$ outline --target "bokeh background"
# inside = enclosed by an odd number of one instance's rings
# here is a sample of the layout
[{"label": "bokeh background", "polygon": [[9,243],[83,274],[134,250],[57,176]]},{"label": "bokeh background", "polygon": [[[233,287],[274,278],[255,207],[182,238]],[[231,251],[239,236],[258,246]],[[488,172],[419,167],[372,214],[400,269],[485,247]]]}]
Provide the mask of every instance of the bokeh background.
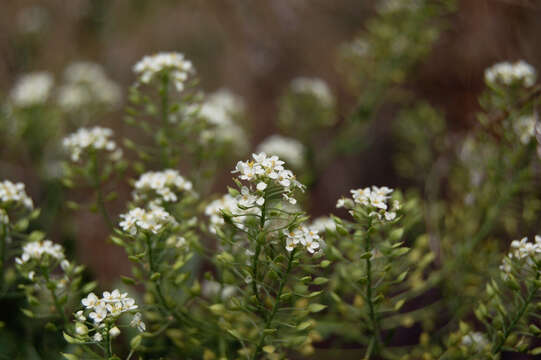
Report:
[{"label": "bokeh background", "polygon": [[[339,52],[342,45],[349,42],[366,29],[366,21],[374,16],[377,2],[353,0],[283,0],[261,1],[233,0],[213,1],[191,0],[180,1],[120,0],[42,0],[38,1],[2,0],[0,7],[0,94],[7,95],[19,75],[28,71],[47,70],[58,76],[69,63],[76,61],[92,61],[103,65],[110,77],[126,89],[135,81],[131,66],[145,55],[160,51],[180,51],[193,61],[200,78],[200,88],[209,92],[225,87],[242,96],[246,101],[251,131],[249,142],[254,146],[270,134],[277,132],[277,101],[293,78],[300,76],[320,77],[329,84],[337,100],[337,124],[350,116],[358,101],[358,94],[347,85],[352,75],[340,70]],[[541,33],[541,4],[534,0],[458,0],[458,9],[438,19],[442,31],[427,55],[415,65],[402,86],[428,101],[445,115],[449,131],[464,131],[474,126],[479,94],[484,88],[483,70],[497,61],[522,59],[541,69],[541,48],[537,42]],[[336,198],[355,187],[379,184],[399,187],[408,181],[399,177],[393,166],[394,138],[389,126],[396,114],[395,107],[390,103],[382,105],[369,128],[370,148],[361,154],[337,158],[318,174],[318,180],[313,186],[310,213],[315,216],[326,214],[333,210]],[[104,286],[112,279],[129,272],[122,250],[106,242],[107,229],[98,214],[84,213],[79,215],[73,229],[77,239],[76,254],[78,262],[87,264]],[[0,144],[0,177],[25,182],[37,205],[46,202],[54,195],[44,192],[26,154],[15,155]],[[122,130],[122,109],[95,121]],[[54,235],[64,220],[62,216],[57,216],[47,225]],[[117,209],[112,203],[111,210],[118,215],[129,192],[126,188],[119,198]],[[360,146],[366,141],[364,132],[357,140]],[[220,188],[228,180],[225,173]]]}]

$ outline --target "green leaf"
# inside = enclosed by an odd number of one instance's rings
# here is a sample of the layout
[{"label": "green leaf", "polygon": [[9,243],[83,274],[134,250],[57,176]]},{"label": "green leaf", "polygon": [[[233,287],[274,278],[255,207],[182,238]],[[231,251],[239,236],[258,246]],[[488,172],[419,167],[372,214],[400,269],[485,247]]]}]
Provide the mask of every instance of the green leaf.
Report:
[{"label": "green leaf", "polygon": [[34,314],[31,310],[22,308],[21,311],[23,314],[30,318],[34,318]]},{"label": "green leaf", "polygon": [[68,335],[67,333],[63,332],[63,336],[67,343],[68,342],[70,344],[79,344],[85,342]]},{"label": "green leaf", "polygon": [[319,312],[327,308],[327,306],[322,304],[314,303],[315,304],[311,304],[308,306],[308,310],[313,313]]},{"label": "green leaf", "polygon": [[301,331],[305,330],[313,325],[311,320],[308,320],[301,323],[297,326],[297,330]]},{"label": "green leaf", "polygon": [[72,354],[62,353],[61,354],[65,359],[70,360],[78,360],[80,359],[76,356]]},{"label": "green leaf", "polygon": [[331,261],[327,260],[323,260],[320,264],[321,267],[324,268],[328,267],[331,263]]},{"label": "green leaf", "polygon": [[142,336],[140,335],[136,335],[130,342],[130,347],[135,350],[139,347],[142,341]]},{"label": "green leaf", "polygon": [[313,282],[314,285],[321,285],[326,283],[330,280],[324,277],[316,277]]}]

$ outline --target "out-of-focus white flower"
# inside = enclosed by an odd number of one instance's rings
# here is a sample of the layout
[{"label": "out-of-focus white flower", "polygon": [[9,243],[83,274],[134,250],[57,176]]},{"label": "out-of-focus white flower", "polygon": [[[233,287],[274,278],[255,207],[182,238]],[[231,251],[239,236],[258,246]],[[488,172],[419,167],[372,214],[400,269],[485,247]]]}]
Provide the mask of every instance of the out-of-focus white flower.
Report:
[{"label": "out-of-focus white flower", "polygon": [[24,33],[30,34],[39,33],[47,24],[49,20],[49,16],[45,8],[38,5],[22,8],[17,14],[17,24],[20,31]]},{"label": "out-of-focus white flower", "polygon": [[112,139],[113,132],[110,128],[95,127],[93,128],[81,128],[76,132],[63,139],[63,147],[70,152],[71,160],[75,162],[79,161],[82,154],[90,150],[94,150],[107,151],[114,158],[119,158],[115,151],[118,151],[116,144]]},{"label": "out-of-focus white flower", "polygon": [[535,115],[531,115],[525,116],[520,117],[513,122],[513,128],[515,132],[519,138],[522,144],[528,144],[531,140],[531,139],[535,137],[536,117]]},{"label": "out-of-focus white flower", "polygon": [[313,220],[313,221],[309,227],[314,230],[320,233],[323,233],[328,230],[332,232],[336,231],[336,224],[332,218],[325,216],[321,217],[319,217]]},{"label": "out-of-focus white flower", "polygon": [[158,206],[153,206],[150,210],[146,210],[138,207],[131,210],[128,213],[119,215],[123,220],[118,224],[124,231],[132,235],[136,235],[140,230],[149,231],[155,234],[160,233],[166,226],[176,224],[175,219],[167,212],[162,208]]},{"label": "out-of-focus white flower", "polygon": [[[25,187],[24,183],[13,183],[9,180],[5,180],[0,183],[0,207],[21,206],[25,207],[29,210],[33,210],[33,202],[31,198],[26,194]],[[4,212],[5,217],[4,220],[9,220],[6,213]]]},{"label": "out-of-focus white flower", "polygon": [[[181,176],[177,170],[167,169],[167,170],[156,172],[149,172],[142,174],[135,184],[134,199],[137,201],[145,199],[149,196],[156,195],[164,202],[178,202],[178,194],[185,192],[191,192],[193,187],[192,183]],[[157,205],[162,201],[156,201]]]},{"label": "out-of-focus white flower", "polygon": [[96,342],[101,342],[103,339],[103,335],[102,337],[101,333],[98,332],[93,335],[93,340]]},{"label": "out-of-focus white flower", "polygon": [[316,78],[299,77],[292,80],[291,84],[291,88],[295,93],[306,94],[310,94],[317,98],[323,105],[328,106],[333,106],[335,101],[331,91],[326,83],[322,79]]},{"label": "out-of-focus white flower", "polygon": [[22,107],[27,107],[44,104],[48,99],[51,93],[54,83],[53,76],[47,72],[34,72],[20,76],[11,91],[10,96],[10,100],[15,106]]},{"label": "out-of-focus white flower", "polygon": [[211,298],[220,295],[220,298],[224,301],[228,299],[236,293],[237,287],[230,285],[225,285],[222,287],[219,282],[213,281],[204,281],[202,285],[202,289],[201,290],[203,295],[207,298]]},{"label": "out-of-focus white flower", "polygon": [[75,327],[75,331],[77,335],[83,336],[87,334],[88,332],[88,327],[82,323],[76,323]]},{"label": "out-of-focus white flower", "polygon": [[67,111],[76,111],[91,104],[112,107],[116,106],[121,102],[122,94],[120,87],[107,76],[103,68],[98,64],[87,62],[76,62],[69,65],[64,72],[65,83],[59,89],[57,97],[59,105]]},{"label": "out-of-focus white flower", "polygon": [[480,332],[470,332],[462,337],[461,342],[464,346],[473,348],[476,351],[481,351],[489,345],[488,338],[487,340],[486,335]]},{"label": "out-of-focus white flower", "polygon": [[239,152],[243,152],[248,148],[248,144],[246,134],[243,128],[239,126],[236,120],[244,115],[245,109],[245,105],[243,99],[239,96],[226,89],[221,89],[209,95],[201,107],[199,115],[211,126],[202,132],[200,138],[203,143],[214,141],[221,143],[228,143],[234,145]]},{"label": "out-of-focus white flower", "polygon": [[[239,211],[237,204],[237,200],[229,194],[225,194],[224,196],[209,203],[205,209],[205,213],[210,219],[210,224],[209,229],[211,233],[216,233],[217,229],[225,224],[221,211],[225,211],[233,214]],[[242,220],[238,218],[234,218],[234,222],[242,222]]]},{"label": "out-of-focus white flower", "polygon": [[295,139],[286,137],[279,135],[272,135],[265,139],[257,148],[257,152],[263,152],[271,155],[275,155],[283,159],[294,168],[298,169],[304,167],[305,157],[305,147],[301,142]]},{"label": "out-of-focus white flower", "polygon": [[139,312],[135,314],[130,323],[130,326],[137,328],[140,332],[145,332],[146,330],[146,326],[144,322],[142,320],[142,316]]},{"label": "out-of-focus white flower", "polygon": [[409,11],[413,11],[419,9],[421,5],[421,0],[386,0],[382,2],[378,7],[378,11],[383,14],[401,11],[405,10]]},{"label": "out-of-focus white flower", "polygon": [[537,75],[535,68],[524,61],[521,60],[514,63],[504,62],[498,63],[485,70],[485,81],[490,84],[499,84],[508,86],[513,85],[521,85],[529,88],[535,84]]},{"label": "out-of-focus white flower", "polygon": [[148,84],[158,76],[165,73],[169,74],[170,78],[176,89],[179,92],[184,90],[185,84],[190,75],[194,73],[194,68],[191,62],[185,58],[182,53],[172,52],[167,53],[160,53],[145,57],[134,65],[133,70],[141,83]]}]

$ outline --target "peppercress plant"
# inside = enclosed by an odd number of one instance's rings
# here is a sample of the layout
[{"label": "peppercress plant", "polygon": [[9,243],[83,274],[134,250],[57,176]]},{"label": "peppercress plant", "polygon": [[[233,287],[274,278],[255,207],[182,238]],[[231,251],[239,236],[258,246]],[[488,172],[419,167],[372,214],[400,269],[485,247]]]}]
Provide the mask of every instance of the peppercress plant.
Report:
[{"label": "peppercress plant", "polygon": [[[15,358],[118,359],[266,359],[346,357],[369,359],[500,359],[512,352],[538,357],[541,248],[541,238],[514,240],[502,261],[500,240],[538,232],[540,130],[537,105],[541,94],[534,68],[524,61],[499,63],[486,70],[478,123],[465,133],[445,129],[445,115],[402,85],[430,48],[442,27],[436,19],[451,12],[453,1],[389,0],[379,2],[364,32],[343,47],[345,71],[359,100],[349,115],[338,121],[338,110],[344,108],[333,88],[317,77],[299,77],[287,84],[278,103],[277,123],[282,134],[265,138],[251,155],[244,99],[224,88],[207,94],[200,90],[194,64],[179,52],[148,55],[133,66],[134,85],[130,88],[125,120],[138,131],[122,133],[117,123],[97,127],[98,114],[117,107],[123,96],[99,65],[85,62],[68,65],[58,90],[52,73],[31,73],[18,79],[1,112],[2,128],[29,141],[9,146],[8,159],[21,148],[27,150],[39,172],[39,181],[18,182],[0,181],[0,300],[10,314],[6,323],[0,322],[0,354]],[[405,189],[363,185],[338,200],[333,213],[310,220],[325,204],[314,203],[314,191],[327,190],[324,176],[342,157],[374,151],[377,141],[366,135],[389,100],[397,109],[394,129],[397,184],[414,184]],[[108,227],[107,239],[122,250],[130,266],[119,278],[100,278],[104,289],[98,289],[92,273],[74,260],[79,242],[97,240],[83,233],[90,225],[72,226],[73,217],[93,219],[84,208],[100,213]],[[68,196],[55,187],[54,176],[62,147],[66,161],[62,182],[74,192]],[[225,191],[220,185],[221,174],[233,174],[233,185]],[[64,206],[82,211],[68,214],[57,209]],[[40,214],[29,194],[41,205],[48,204]],[[43,121],[52,124],[42,134]],[[114,133],[126,136],[121,143]]]}]

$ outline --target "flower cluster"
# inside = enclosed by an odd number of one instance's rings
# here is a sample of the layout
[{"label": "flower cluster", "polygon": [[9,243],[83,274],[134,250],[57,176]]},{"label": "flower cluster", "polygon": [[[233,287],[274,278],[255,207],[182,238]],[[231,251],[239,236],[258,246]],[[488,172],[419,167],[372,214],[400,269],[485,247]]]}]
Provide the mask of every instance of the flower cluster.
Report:
[{"label": "flower cluster", "polygon": [[134,65],[133,70],[138,77],[141,83],[148,84],[160,74],[166,73],[170,75],[176,90],[180,92],[184,89],[185,83],[188,78],[194,71],[193,65],[190,61],[185,59],[183,54],[174,52],[169,53],[160,53],[150,56],[146,56]]},{"label": "flower cluster", "polygon": [[295,79],[291,83],[291,88],[293,92],[303,94],[309,94],[317,98],[323,105],[328,106],[332,106],[334,103],[334,98],[329,88],[326,83],[322,80],[317,78],[312,78],[300,77]]},{"label": "flower cluster", "polygon": [[[262,205],[265,199],[261,200],[263,192],[270,184],[281,187],[282,196],[292,204],[296,204],[296,199],[291,196],[295,189],[303,190],[304,186],[296,180],[294,173],[284,167],[284,162],[276,156],[267,156],[264,152],[257,154],[252,154],[252,160],[238,162],[233,173],[239,173],[239,179],[247,181],[256,184],[257,193],[251,199],[246,192],[246,196],[245,203],[258,201],[258,205]],[[247,188],[245,190],[252,190]]]},{"label": "flower cluster", "polygon": [[285,232],[286,238],[286,251],[293,251],[299,244],[305,247],[308,252],[312,254],[316,252],[320,249],[320,243],[321,239],[318,234],[317,230],[301,225],[296,229],[291,231]]},{"label": "flower cluster", "polygon": [[243,128],[237,124],[237,119],[244,115],[245,107],[243,99],[237,95],[226,89],[221,89],[214,93],[209,95],[201,107],[199,114],[211,127],[202,131],[200,138],[203,143],[208,143],[211,141],[216,141],[233,144],[239,152],[244,151],[248,148],[248,144],[245,132]]},{"label": "flower cluster", "polygon": [[324,233],[327,230],[332,232],[336,231],[336,225],[335,221],[331,218],[329,217],[323,216],[317,218],[313,220],[310,226],[310,228],[318,232]]},{"label": "flower cluster", "polygon": [[[178,202],[178,193],[191,191],[193,187],[192,183],[181,176],[177,170],[168,169],[160,172],[149,172],[142,174],[135,184],[134,199],[137,201],[146,199],[149,194],[158,196],[163,202]],[[160,203],[160,201],[156,201],[156,205]]]},{"label": "flower cluster", "polygon": [[[81,303],[86,308],[75,313],[76,324],[75,329],[78,336],[85,337],[90,333],[85,323],[94,326],[92,339],[95,343],[103,340],[106,330],[112,338],[120,335],[120,330],[114,325],[116,320],[124,313],[131,312],[138,308],[133,298],[128,297],[128,293],[121,293],[116,289],[111,292],[103,292],[102,298],[98,298],[94,293],[90,293],[87,297],[82,299]],[[136,313],[133,317],[130,326],[135,327],[142,333],[147,329],[140,313]],[[103,323],[109,323],[108,327]]]},{"label": "flower cluster", "polygon": [[[223,211],[234,214],[238,210],[237,201],[235,197],[229,194],[225,194],[224,196],[209,203],[205,209],[205,213],[210,219],[210,224],[209,228],[210,232],[215,234],[217,231],[217,229],[224,225],[225,222],[221,212]],[[240,218],[235,218],[235,222],[242,222]]]},{"label": "flower cluster", "polygon": [[270,155],[275,155],[283,159],[294,168],[298,169],[303,167],[305,159],[305,149],[302,143],[295,139],[286,137],[279,135],[272,135],[264,140],[257,148],[257,151],[266,153]]},{"label": "flower cluster", "polygon": [[377,218],[379,220],[391,221],[395,219],[397,215],[396,211],[400,209],[400,204],[396,200],[390,206],[389,201],[391,197],[390,195],[394,190],[387,187],[379,187],[373,186],[360,189],[350,190],[353,200],[353,204],[351,204],[351,200],[346,198],[339,199],[337,203],[338,208],[344,207],[351,208],[356,205],[359,205],[363,207],[367,210],[368,216]]},{"label": "flower cluster", "polygon": [[16,83],[10,94],[10,99],[15,106],[22,107],[27,107],[44,104],[48,99],[51,93],[54,83],[52,75],[47,72],[36,72],[27,74],[21,76]]},{"label": "flower cluster", "polygon": [[531,265],[536,255],[541,253],[541,236],[537,235],[535,237],[535,242],[529,242],[527,237],[525,237],[520,240],[513,240],[511,243],[511,250],[508,254],[503,260],[500,266],[500,270],[502,271],[502,275],[504,279],[507,279],[512,271],[512,263],[514,259],[519,261],[526,260],[527,264]]},{"label": "flower cluster", "polygon": [[15,260],[17,264],[21,265],[30,261],[30,260],[34,260],[41,261],[45,257],[54,259],[58,261],[62,261],[65,259],[64,250],[62,246],[58,244],[54,244],[51,240],[46,240],[44,241],[40,241],[30,242],[23,246],[23,252],[21,256],[16,258]]},{"label": "flower cluster", "polygon": [[113,160],[117,160],[121,155],[121,149],[118,149],[116,143],[110,138],[113,136],[113,132],[110,128],[95,127],[93,128],[83,128],[63,139],[63,147],[70,152],[71,160],[75,162],[79,161],[82,154],[86,151],[104,150],[110,153]]},{"label": "flower cluster", "polygon": [[500,84],[508,86],[513,85],[520,85],[530,87],[534,85],[536,80],[536,70],[530,65],[522,60],[514,63],[504,62],[496,64],[485,70],[485,81],[489,84],[494,84],[492,85]]},{"label": "flower cluster", "polygon": [[31,198],[26,194],[25,187],[24,183],[13,183],[9,180],[5,180],[0,183],[0,206],[5,207],[12,205],[17,206],[22,206],[30,210],[34,209],[33,208],[33,202]]},{"label": "flower cluster", "polygon": [[158,206],[151,206],[149,210],[146,210],[138,207],[131,210],[128,213],[119,215],[123,219],[118,225],[126,232],[133,236],[137,234],[140,231],[149,231],[155,234],[160,232],[169,225],[175,225],[176,223],[175,219],[167,212],[162,208]]},{"label": "flower cluster", "polygon": [[76,62],[68,66],[64,73],[65,83],[59,88],[57,98],[59,105],[67,111],[75,111],[90,104],[98,104],[112,107],[120,103],[122,95],[119,86],[108,77],[102,67],[98,64],[87,62]]}]

